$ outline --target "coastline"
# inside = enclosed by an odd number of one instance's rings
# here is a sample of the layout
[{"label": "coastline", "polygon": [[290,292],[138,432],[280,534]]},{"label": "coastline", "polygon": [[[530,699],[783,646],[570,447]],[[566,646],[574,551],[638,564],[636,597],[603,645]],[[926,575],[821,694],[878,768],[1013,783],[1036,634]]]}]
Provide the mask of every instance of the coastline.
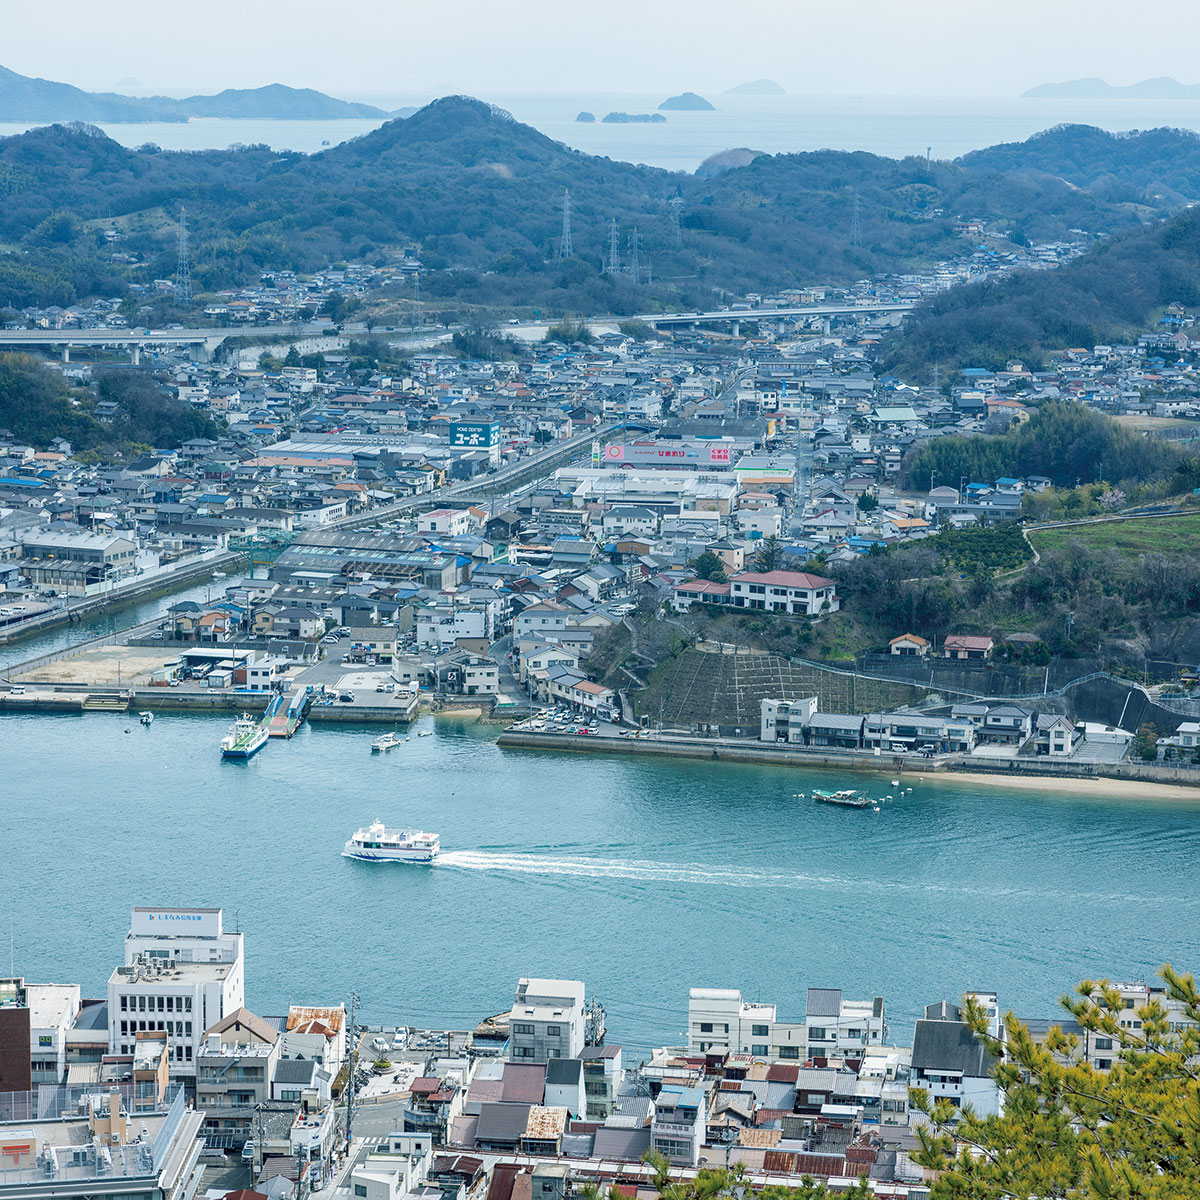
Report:
[{"label": "coastline", "polygon": [[987,787],[1005,788],[1011,791],[1037,791],[1088,796],[1094,798],[1123,799],[1150,799],[1188,802],[1200,805],[1200,787],[1179,784],[1101,776],[1082,779],[1049,774],[981,773],[966,771],[949,770],[927,774],[922,782],[955,781]]}]

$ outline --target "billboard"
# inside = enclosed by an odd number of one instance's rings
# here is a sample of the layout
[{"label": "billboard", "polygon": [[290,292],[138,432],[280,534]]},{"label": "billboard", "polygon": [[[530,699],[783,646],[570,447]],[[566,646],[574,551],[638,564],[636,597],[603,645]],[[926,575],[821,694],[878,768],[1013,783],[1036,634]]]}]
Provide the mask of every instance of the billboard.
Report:
[{"label": "billboard", "polygon": [[500,439],[500,423],[493,421],[455,421],[450,423],[450,442],[451,446],[484,449],[490,449],[499,445]]},{"label": "billboard", "polygon": [[615,465],[642,465],[692,467],[729,467],[736,456],[734,448],[728,443],[701,442],[658,442],[612,443],[605,445],[604,463]]},{"label": "billboard", "polygon": [[178,937],[220,937],[222,932],[222,910],[209,908],[135,908],[132,913],[131,934],[143,936]]}]

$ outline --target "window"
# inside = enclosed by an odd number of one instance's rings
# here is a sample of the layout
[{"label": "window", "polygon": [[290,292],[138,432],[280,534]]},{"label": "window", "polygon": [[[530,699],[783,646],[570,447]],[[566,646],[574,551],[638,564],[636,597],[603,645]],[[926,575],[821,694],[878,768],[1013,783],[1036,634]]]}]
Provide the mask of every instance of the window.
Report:
[{"label": "window", "polygon": [[779,1049],[779,1055],[780,1059],[799,1060],[799,1047],[795,1046],[781,1046]]},{"label": "window", "polygon": [[767,1056],[768,1052],[768,1048],[767,1044],[753,1043],[751,1045],[751,1053],[756,1056],[763,1057]]},{"label": "window", "polygon": [[561,1037],[561,1028],[557,1025],[548,1025],[546,1028],[546,1036],[551,1037]]},{"label": "window", "polygon": [[121,995],[120,1000],[120,1009],[123,1013],[128,1010],[128,996],[124,995]]},{"label": "window", "polygon": [[516,1034],[533,1035],[535,1031],[533,1024],[521,1023],[513,1023],[512,1028],[512,1032]]},{"label": "window", "polygon": [[827,1032],[825,1028],[813,1027],[809,1029],[809,1041],[817,1041],[826,1040],[827,1036]]},{"label": "window", "polygon": [[701,1033],[713,1033],[713,1022],[700,1022],[699,1028]]},{"label": "window", "polygon": [[535,1055],[533,1049],[529,1047],[513,1047],[512,1052],[513,1058],[531,1058]]},{"label": "window", "polygon": [[754,1037],[765,1037],[769,1036],[769,1029],[767,1025],[759,1024],[752,1025],[751,1032]]},{"label": "window", "polygon": [[367,1196],[367,1187],[363,1184],[354,1184],[354,1193],[356,1197],[363,1198]]},{"label": "window", "polygon": [[1111,1037],[1096,1037],[1094,1044],[1094,1049],[1099,1050],[1111,1050],[1113,1046],[1113,1041]]}]

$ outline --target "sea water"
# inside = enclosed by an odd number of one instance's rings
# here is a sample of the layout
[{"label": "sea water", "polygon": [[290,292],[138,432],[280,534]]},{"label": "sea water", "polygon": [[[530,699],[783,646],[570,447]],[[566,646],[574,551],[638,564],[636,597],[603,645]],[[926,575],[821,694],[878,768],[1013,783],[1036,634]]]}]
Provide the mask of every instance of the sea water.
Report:
[{"label": "sea water", "polygon": [[[905,774],[898,790],[887,777],[625,756],[503,750],[494,743],[498,727],[469,720],[423,718],[387,756],[369,753],[379,726],[304,726],[292,741],[272,741],[249,763],[222,762],[217,747],[230,717],[163,714],[147,729],[125,714],[0,715],[0,807],[5,831],[0,886],[13,926],[16,971],[32,981],[80,982],[86,996],[104,996],[134,904],[219,906],[246,935],[246,1004],[257,1013],[282,1013],[290,1003],[336,1003],[357,989],[365,1019],[460,1029],[509,1006],[520,975],[578,978],[607,1006],[612,1039],[638,1052],[682,1039],[690,986],[738,987],[749,998],[778,1002],[780,1019],[802,1019],[806,987],[840,987],[851,998],[884,997],[894,1038],[906,1042],[923,1005],[986,987],[1022,1016],[1055,1016],[1055,999],[1083,977],[1148,978],[1163,960],[1188,969],[1200,967],[1200,803],[1030,791]],[[351,832],[376,818],[440,833],[444,855],[433,867],[356,862],[340,854]],[[814,804],[806,792],[835,783],[893,797],[878,813]]]},{"label": "sea water", "polygon": [[[1166,126],[1200,130],[1200,101],[1078,100],[1003,98],[840,96],[708,96],[716,112],[668,112],[662,124],[604,124],[601,118],[610,111],[655,112],[662,94],[486,94],[481,96],[556,140],[587,153],[679,171],[692,171],[709,155],[738,146],[773,154],[828,149],[870,152],[896,158],[912,155],[949,159],[999,142],[1016,141],[1058,124],[1077,123],[1118,131]],[[196,119],[185,123],[107,124],[100,126],[113,138],[131,148],[149,142],[171,150],[194,150],[263,142],[273,148],[311,153],[371,131],[381,122],[372,120],[301,121]],[[427,103],[429,95],[358,96],[388,110]],[[0,137],[22,132],[27,124],[0,124]],[[592,111],[596,123],[579,123],[575,119],[580,111]]]}]

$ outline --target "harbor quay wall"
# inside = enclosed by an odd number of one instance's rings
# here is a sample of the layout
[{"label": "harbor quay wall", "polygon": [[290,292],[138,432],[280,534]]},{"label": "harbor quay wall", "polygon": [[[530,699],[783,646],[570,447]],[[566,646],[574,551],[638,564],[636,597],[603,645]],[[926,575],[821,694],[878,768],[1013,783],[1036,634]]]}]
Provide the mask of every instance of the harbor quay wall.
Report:
[{"label": "harbor quay wall", "polygon": [[244,561],[241,555],[229,552],[200,562],[184,565],[175,570],[91,598],[73,602],[65,609],[56,609],[21,622],[17,625],[0,631],[0,645],[15,642],[26,636],[52,629],[105,609],[118,607],[157,595],[171,593],[190,583]]},{"label": "harbor quay wall", "polygon": [[497,743],[504,748],[550,750],[581,753],[594,752],[700,759],[817,769],[866,770],[892,772],[949,773],[1086,780],[1108,778],[1134,782],[1182,785],[1197,788],[1200,795],[1200,769],[1138,762],[1094,763],[1038,758],[995,761],[963,755],[949,755],[917,759],[902,756],[767,745],[748,740],[708,739],[666,736],[647,739],[634,739],[518,731],[509,729],[501,734]]},{"label": "harbor quay wall", "polygon": [[[518,731],[509,729],[499,736],[498,745],[508,748],[543,749],[571,752],[600,752],[700,759],[802,767],[891,771],[915,767],[915,762],[896,756],[776,747],[748,740],[657,737],[649,739],[634,739]],[[921,773],[929,773],[944,769],[942,759],[920,759]]]}]

